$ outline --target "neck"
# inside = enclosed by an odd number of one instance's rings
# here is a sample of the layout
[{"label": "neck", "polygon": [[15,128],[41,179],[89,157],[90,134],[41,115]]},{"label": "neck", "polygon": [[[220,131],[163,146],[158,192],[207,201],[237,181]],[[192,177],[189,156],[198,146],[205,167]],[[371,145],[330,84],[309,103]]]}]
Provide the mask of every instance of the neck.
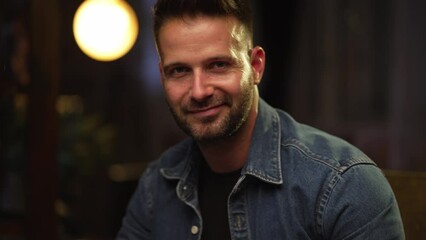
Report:
[{"label": "neck", "polygon": [[235,171],[242,168],[246,162],[250,146],[251,139],[257,115],[258,103],[258,97],[255,93],[254,101],[247,120],[236,133],[228,138],[212,143],[198,143],[200,149],[206,161],[213,172],[220,173],[225,173]]}]

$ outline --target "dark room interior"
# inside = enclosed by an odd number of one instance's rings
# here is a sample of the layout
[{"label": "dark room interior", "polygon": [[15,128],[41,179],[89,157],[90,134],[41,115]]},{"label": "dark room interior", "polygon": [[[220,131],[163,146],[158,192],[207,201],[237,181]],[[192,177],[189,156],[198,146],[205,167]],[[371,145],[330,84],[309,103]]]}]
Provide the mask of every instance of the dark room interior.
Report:
[{"label": "dark room interior", "polygon": [[[10,240],[37,239],[113,239],[119,228],[128,201],[146,165],[157,158],[164,150],[186,137],[175,124],[166,104],[159,79],[157,54],[151,30],[151,8],[156,0],[126,0],[138,17],[139,33],[134,46],[121,58],[111,61],[97,61],[84,54],[76,43],[73,33],[73,18],[82,1],[40,0],[1,0],[0,7],[0,239]],[[252,0],[257,20],[255,27],[255,42],[265,48],[267,58],[265,75],[260,86],[260,95],[273,106],[284,109],[298,121],[309,124],[339,136],[363,150],[386,174],[399,202],[408,240],[426,239],[426,233],[426,14],[426,0],[372,0],[260,1]]]}]

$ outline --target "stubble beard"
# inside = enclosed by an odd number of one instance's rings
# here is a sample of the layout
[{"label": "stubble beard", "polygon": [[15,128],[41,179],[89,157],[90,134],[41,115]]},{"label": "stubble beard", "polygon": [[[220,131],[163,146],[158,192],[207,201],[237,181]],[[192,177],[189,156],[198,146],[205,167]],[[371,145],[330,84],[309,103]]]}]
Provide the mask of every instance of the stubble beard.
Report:
[{"label": "stubble beard", "polygon": [[229,110],[227,111],[223,117],[223,113],[210,118],[196,119],[192,119],[183,113],[185,111],[174,109],[169,105],[172,114],[179,127],[188,135],[194,138],[197,142],[204,143],[219,141],[228,138],[238,131],[247,120],[253,103],[254,93],[254,86],[246,82],[242,88],[242,92],[241,96],[238,100],[238,102],[234,102],[229,98],[225,96],[213,98],[201,103],[195,103],[207,106],[213,105],[219,102],[227,106]]}]

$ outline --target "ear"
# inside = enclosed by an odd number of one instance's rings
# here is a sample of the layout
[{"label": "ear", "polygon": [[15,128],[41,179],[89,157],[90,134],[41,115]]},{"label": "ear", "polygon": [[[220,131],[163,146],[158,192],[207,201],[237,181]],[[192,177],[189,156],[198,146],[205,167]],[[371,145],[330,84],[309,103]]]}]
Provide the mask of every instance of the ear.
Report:
[{"label": "ear", "polygon": [[251,50],[250,54],[252,69],[253,67],[254,78],[255,84],[258,85],[262,79],[265,67],[265,51],[259,46],[257,46],[252,49]]}]

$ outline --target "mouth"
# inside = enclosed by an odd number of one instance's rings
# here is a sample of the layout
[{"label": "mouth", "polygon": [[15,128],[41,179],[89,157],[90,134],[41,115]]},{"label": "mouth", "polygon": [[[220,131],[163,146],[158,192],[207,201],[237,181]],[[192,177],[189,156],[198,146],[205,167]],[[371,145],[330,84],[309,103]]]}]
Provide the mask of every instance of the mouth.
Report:
[{"label": "mouth", "polygon": [[220,104],[218,105],[205,107],[203,108],[196,108],[188,109],[187,113],[190,115],[200,118],[212,117],[213,116],[217,115],[225,106],[224,104]]}]

